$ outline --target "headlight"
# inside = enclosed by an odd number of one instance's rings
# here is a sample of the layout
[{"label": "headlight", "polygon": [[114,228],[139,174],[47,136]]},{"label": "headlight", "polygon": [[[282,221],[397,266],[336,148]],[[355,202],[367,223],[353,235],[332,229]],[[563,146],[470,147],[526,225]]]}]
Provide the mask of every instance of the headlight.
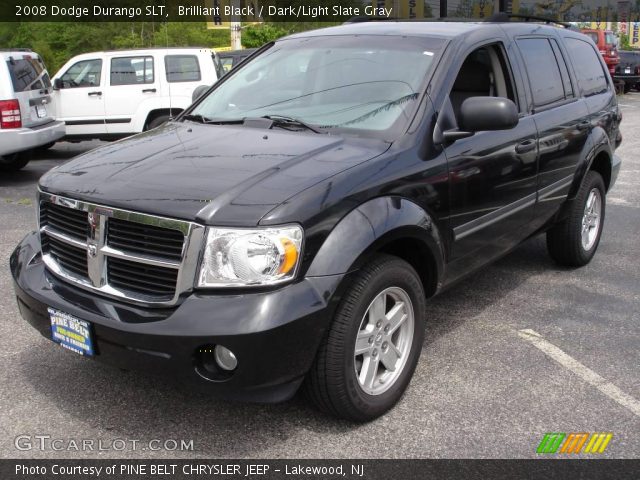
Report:
[{"label": "headlight", "polygon": [[302,228],[298,226],[250,229],[209,228],[206,237],[206,244],[198,281],[198,287],[231,287],[255,285],[271,285],[284,282],[294,277],[300,261],[303,236]]}]

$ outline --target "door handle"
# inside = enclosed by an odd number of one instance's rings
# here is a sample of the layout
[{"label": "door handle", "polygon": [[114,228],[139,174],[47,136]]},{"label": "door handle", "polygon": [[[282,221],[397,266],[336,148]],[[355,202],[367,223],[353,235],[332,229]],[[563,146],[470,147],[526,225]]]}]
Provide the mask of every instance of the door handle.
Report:
[{"label": "door handle", "polygon": [[153,89],[144,89],[143,88],[142,93],[156,93],[156,88],[151,88]]},{"label": "door handle", "polygon": [[576,126],[577,129],[581,131],[589,129],[591,127],[591,123],[588,121],[585,121],[578,123]]},{"label": "door handle", "polygon": [[521,154],[523,154],[532,151],[536,148],[536,141],[534,140],[526,140],[516,145],[515,149],[516,153]]},{"label": "door handle", "polygon": [[95,91],[93,92],[88,92],[88,96],[101,96],[102,94],[102,92],[100,91]]}]

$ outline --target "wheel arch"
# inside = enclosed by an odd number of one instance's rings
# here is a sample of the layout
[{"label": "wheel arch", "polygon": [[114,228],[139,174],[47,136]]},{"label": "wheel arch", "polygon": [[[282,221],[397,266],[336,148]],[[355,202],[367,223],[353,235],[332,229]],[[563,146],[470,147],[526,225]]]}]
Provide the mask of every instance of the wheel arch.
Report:
[{"label": "wheel arch", "polygon": [[607,192],[610,186],[612,172],[613,150],[608,135],[602,128],[599,127],[594,129],[581,155],[582,159],[576,171],[575,176],[568,198],[573,199],[577,193],[588,171],[592,170],[596,171],[602,175]]},{"label": "wheel arch", "polygon": [[420,276],[426,295],[431,296],[440,289],[444,272],[445,258],[444,246],[440,231],[431,215],[412,201],[399,197],[386,196],[372,199],[353,210],[338,223],[321,246],[307,271],[307,276],[320,276],[350,273],[359,269],[378,253],[385,253],[397,256],[411,264]]},{"label": "wheel arch", "polygon": [[181,108],[157,108],[148,112],[143,126],[143,130],[147,129],[149,124],[156,118],[163,115],[176,116],[184,110]]}]

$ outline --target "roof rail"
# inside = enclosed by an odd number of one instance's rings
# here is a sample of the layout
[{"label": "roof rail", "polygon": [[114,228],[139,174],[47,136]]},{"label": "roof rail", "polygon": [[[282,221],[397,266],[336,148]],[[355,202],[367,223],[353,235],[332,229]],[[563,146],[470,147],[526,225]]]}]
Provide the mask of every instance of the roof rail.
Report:
[{"label": "roof rail", "polygon": [[522,20],[525,22],[533,21],[534,22],[542,22],[548,24],[554,24],[562,26],[568,29],[577,29],[571,23],[559,21],[559,20],[547,17],[529,15],[506,13],[508,12],[500,12],[495,14],[494,14],[486,19],[485,22],[492,22],[499,23],[508,22],[514,19]]},{"label": "roof rail", "polygon": [[395,18],[380,16],[355,16],[350,18],[342,24],[348,24],[368,22],[391,21],[398,20]]}]

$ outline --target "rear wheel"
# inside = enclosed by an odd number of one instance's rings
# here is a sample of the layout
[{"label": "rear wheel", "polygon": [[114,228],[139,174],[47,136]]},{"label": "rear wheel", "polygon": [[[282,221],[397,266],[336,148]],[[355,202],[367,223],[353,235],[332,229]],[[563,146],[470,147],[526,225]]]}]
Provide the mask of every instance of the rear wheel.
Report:
[{"label": "rear wheel", "polygon": [[28,164],[31,158],[31,151],[24,151],[0,157],[0,170],[12,172],[17,171],[21,169]]},{"label": "rear wheel", "polygon": [[49,143],[48,143],[39,147],[38,146],[38,150],[47,150],[53,147],[56,143],[57,142],[51,142]]},{"label": "rear wheel", "polygon": [[586,175],[582,185],[572,204],[567,218],[547,232],[547,246],[551,257],[558,263],[565,266],[579,267],[587,264],[593,257],[599,244],[605,216],[606,194],[604,183],[600,174],[594,171],[589,171]]},{"label": "rear wheel", "polygon": [[310,398],[321,410],[339,417],[355,421],[367,421],[382,415],[399,401],[412,376],[419,358],[424,337],[425,296],[420,278],[412,267],[405,261],[389,255],[380,255],[362,269],[349,281],[350,285],[338,308],[332,324],[318,352],[313,366],[307,377],[305,387]]}]

